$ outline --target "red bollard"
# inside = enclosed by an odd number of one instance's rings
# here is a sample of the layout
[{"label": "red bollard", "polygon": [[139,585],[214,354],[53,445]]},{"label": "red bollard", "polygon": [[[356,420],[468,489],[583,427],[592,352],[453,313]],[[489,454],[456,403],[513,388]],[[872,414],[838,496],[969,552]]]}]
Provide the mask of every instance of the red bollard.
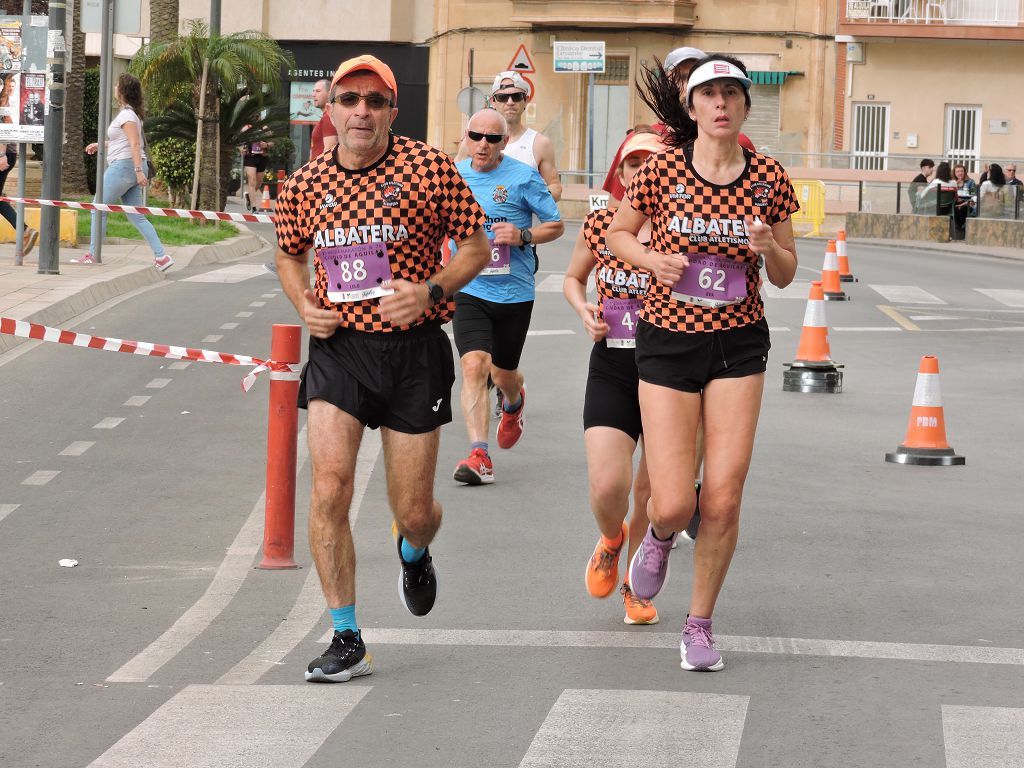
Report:
[{"label": "red bollard", "polygon": [[[298,414],[297,400],[299,373],[270,371],[270,385],[267,454],[265,522],[263,558],[257,567],[261,569],[293,569],[298,567],[294,560],[295,500],[296,481]],[[284,363],[299,363],[301,356],[302,326],[274,324],[272,333],[271,360]]]}]

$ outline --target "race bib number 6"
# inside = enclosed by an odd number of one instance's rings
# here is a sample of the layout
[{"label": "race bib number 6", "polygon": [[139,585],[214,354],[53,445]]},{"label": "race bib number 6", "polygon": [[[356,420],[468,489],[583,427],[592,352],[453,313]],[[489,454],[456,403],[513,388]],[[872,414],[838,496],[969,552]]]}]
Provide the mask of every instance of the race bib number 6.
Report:
[{"label": "race bib number 6", "polygon": [[487,266],[479,274],[485,276],[492,275],[505,275],[510,274],[510,246],[507,244],[496,244],[493,239],[488,239],[490,251],[490,259]]},{"label": "race bib number 6", "polygon": [[730,259],[701,253],[688,253],[689,266],[685,268],[680,278],[672,288],[672,298],[689,303],[710,307],[720,307],[741,302],[747,298],[747,282],[748,264]]},{"label": "race bib number 6", "polygon": [[605,340],[608,348],[635,348],[635,340],[637,320],[637,316],[642,304],[640,299],[618,299],[604,298],[603,303],[603,314],[605,322],[609,328]]},{"label": "race bib number 6", "polygon": [[328,300],[335,303],[360,301],[389,295],[395,292],[388,285],[393,278],[386,243],[370,243],[349,246],[339,246],[320,249],[317,255],[326,272],[328,286],[327,295]]}]

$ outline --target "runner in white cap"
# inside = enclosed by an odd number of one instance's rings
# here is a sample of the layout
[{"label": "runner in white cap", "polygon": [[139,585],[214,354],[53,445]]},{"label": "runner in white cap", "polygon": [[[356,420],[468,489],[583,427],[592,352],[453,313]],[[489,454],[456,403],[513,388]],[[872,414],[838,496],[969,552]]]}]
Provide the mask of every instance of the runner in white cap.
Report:
[{"label": "runner in white cap", "polygon": [[[699,61],[690,74],[684,100],[672,78],[660,77],[643,97],[651,104],[666,105],[669,151],[650,157],[634,177],[608,231],[608,243],[618,257],[656,276],[645,297],[635,338],[639,393],[652,491],[648,514],[652,524],[630,564],[630,583],[637,597],[652,599],[666,582],[672,542],[689,521],[696,501],[690,477],[677,469],[693,465],[696,428],[702,416],[705,429],[705,459],[701,529],[694,551],[694,574],[690,604],[680,648],[684,670],[716,671],[725,665],[714,644],[711,618],[737,543],[741,502],[760,409],[770,338],[759,291],[761,259],[771,283],[782,288],[791,282],[798,264],[790,217],[799,207],[787,173],[775,160],[740,147],[737,135],[750,110],[749,78],[741,61],[716,54]],[[644,246],[637,236],[649,218],[652,231],[650,243]],[[696,140],[685,140],[689,120],[698,124]],[[674,104],[681,104],[688,117],[683,122]]]}]

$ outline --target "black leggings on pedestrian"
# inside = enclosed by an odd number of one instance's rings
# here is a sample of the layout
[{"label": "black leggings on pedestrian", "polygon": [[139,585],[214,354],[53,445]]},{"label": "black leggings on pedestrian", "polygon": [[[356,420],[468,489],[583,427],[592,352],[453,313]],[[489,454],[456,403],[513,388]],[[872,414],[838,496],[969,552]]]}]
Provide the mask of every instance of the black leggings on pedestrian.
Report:
[{"label": "black leggings on pedestrian", "polygon": [[[17,218],[14,208],[6,201],[0,201],[0,215],[10,223],[11,227],[16,229]],[[4,186],[8,175],[13,165],[12,156],[8,155],[9,166],[7,170],[0,172],[0,195],[4,195]]]}]

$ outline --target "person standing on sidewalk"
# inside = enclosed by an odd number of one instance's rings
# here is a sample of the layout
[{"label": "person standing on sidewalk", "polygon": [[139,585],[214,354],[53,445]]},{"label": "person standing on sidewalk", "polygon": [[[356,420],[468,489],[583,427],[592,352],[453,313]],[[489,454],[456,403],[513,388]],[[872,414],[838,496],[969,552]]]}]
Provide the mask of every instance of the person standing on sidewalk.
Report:
[{"label": "person standing on sidewalk", "polygon": [[330,82],[326,79],[321,79],[316,82],[313,93],[313,99],[314,105],[322,110],[322,117],[312,131],[309,160],[312,160],[325,152],[333,149],[338,143],[337,134],[331,119],[329,102]]},{"label": "person standing on sidewalk", "polygon": [[[454,334],[463,376],[461,402],[470,444],[469,456],[457,465],[452,476],[458,482],[474,485],[494,483],[493,463],[489,453],[489,404],[487,385],[489,377],[499,390],[502,404],[496,438],[499,447],[510,450],[522,435],[525,411],[525,384],[519,365],[531,319],[535,293],[535,244],[551,242],[562,235],[564,227],[556,204],[539,173],[529,165],[502,154],[508,139],[508,124],[499,112],[486,108],[470,117],[465,143],[471,155],[456,165],[488,217],[485,225],[490,243],[491,265],[455,296]],[[541,223],[532,228],[534,214]]]},{"label": "person standing on sidewalk", "polygon": [[[671,545],[690,520],[697,500],[690,476],[678,468],[693,466],[697,425],[702,417],[705,431],[705,461],[700,530],[694,549],[694,575],[689,609],[680,644],[681,666],[685,670],[716,671],[725,666],[712,635],[712,616],[738,540],[741,503],[760,410],[770,338],[759,289],[761,260],[771,284],[785,288],[796,274],[797,258],[790,217],[799,207],[787,173],[774,159],[740,147],[737,136],[749,113],[751,80],[739,59],[715,54],[698,62],[690,74],[684,99],[670,78],[658,79],[653,101],[666,104],[682,103],[698,131],[692,144],[678,138],[671,115],[666,115],[672,149],[649,158],[636,173],[608,231],[608,244],[616,256],[656,277],[646,294],[636,335],[636,361],[640,380],[639,394],[652,495],[648,513],[651,524],[629,567],[630,584],[637,597],[653,600],[666,582]],[[650,245],[640,243],[637,236],[649,218],[652,232]]]},{"label": "person standing on sidewalk", "polygon": [[[124,72],[119,77],[115,87],[115,96],[121,108],[107,129],[107,166],[103,178],[103,199],[95,201],[105,204],[122,204],[132,206],[143,206],[143,190],[148,184],[148,165],[143,126],[144,115],[142,87],[137,77]],[[128,218],[148,243],[154,254],[154,265],[162,272],[173,266],[174,260],[164,252],[164,247],[151,222],[142,214],[127,214]],[[92,218],[90,250],[82,257],[70,261],[81,264],[94,264],[93,256],[106,233],[107,213],[93,211]],[[91,143],[84,150],[91,155],[97,152],[99,143]]]},{"label": "person standing on sidewalk", "polygon": [[[19,145],[12,143],[0,144],[0,196],[4,196],[4,187],[8,176],[17,161]],[[26,224],[23,235],[22,250],[23,255],[27,256],[35,246],[39,238],[39,232]],[[0,216],[7,220],[16,234],[17,228],[17,217],[14,208],[6,201],[0,201]]]},{"label": "person standing on sidewalk", "polygon": [[[489,257],[482,210],[449,157],[423,142],[391,134],[399,91],[392,69],[374,56],[364,55],[342,62],[333,79],[330,94],[338,147],[313,159],[287,179],[276,202],[277,270],[281,285],[310,332],[308,361],[301,375],[299,406],[307,409],[312,482],[309,541],[334,630],[331,645],[306,667],[307,682],[343,682],[374,671],[356,620],[355,550],[349,516],[358,450],[365,428],[381,429],[388,500],[393,514],[399,563],[399,594],[405,608],[418,617],[431,612],[439,586],[428,547],[441,524],[442,509],[433,492],[441,425],[451,422],[451,389],[456,375],[450,341],[441,327],[452,315],[451,297],[485,266]],[[441,243],[447,237],[460,245],[459,258],[441,267]],[[310,291],[307,258],[314,253],[315,287]]]}]

